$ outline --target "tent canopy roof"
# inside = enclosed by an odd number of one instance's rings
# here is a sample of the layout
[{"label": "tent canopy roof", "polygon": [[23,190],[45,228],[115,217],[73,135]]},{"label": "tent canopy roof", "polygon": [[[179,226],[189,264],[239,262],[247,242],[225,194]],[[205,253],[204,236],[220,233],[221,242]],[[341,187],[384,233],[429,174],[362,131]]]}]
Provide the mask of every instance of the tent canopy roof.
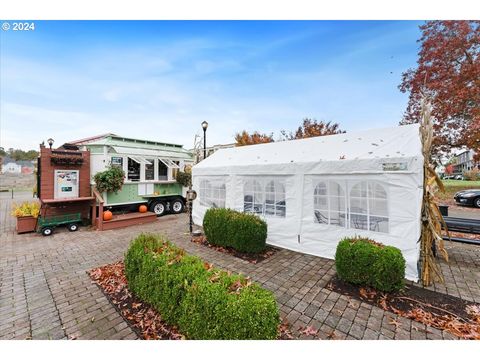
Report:
[{"label": "tent canopy roof", "polygon": [[359,131],[333,135],[247,146],[224,149],[219,150],[198,164],[193,168],[202,169],[241,166],[247,166],[296,163],[310,163],[326,161],[389,159],[409,158],[421,156],[421,143],[418,124],[412,124],[397,127]]}]

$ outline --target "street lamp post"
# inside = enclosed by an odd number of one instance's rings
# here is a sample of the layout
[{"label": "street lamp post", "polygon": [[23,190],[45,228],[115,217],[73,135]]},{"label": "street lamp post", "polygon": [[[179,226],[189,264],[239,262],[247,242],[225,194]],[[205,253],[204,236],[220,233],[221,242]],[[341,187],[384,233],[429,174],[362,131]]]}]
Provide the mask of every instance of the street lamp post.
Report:
[{"label": "street lamp post", "polygon": [[52,149],[52,144],[53,146],[54,140],[51,138],[50,137],[47,141],[49,145],[50,149]]},{"label": "street lamp post", "polygon": [[203,128],[204,136],[204,158],[205,160],[207,156],[206,155],[206,131],[208,127],[208,123],[207,121],[203,121],[201,124],[202,128]]},{"label": "street lamp post", "polygon": [[189,215],[189,226],[190,234],[192,234],[193,230],[193,221],[192,217],[193,207],[193,202],[196,198],[197,197],[197,193],[193,190],[192,191],[192,187],[190,184],[189,189],[186,193],[186,198],[188,203]]}]

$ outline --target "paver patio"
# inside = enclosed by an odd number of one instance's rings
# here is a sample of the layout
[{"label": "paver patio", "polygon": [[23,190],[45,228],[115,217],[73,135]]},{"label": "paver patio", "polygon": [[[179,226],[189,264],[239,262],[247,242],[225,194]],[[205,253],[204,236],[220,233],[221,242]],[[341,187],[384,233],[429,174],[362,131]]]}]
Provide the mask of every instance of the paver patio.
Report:
[{"label": "paver patio", "polygon": [[[86,270],[122,259],[131,239],[142,231],[163,233],[173,242],[219,267],[247,275],[275,293],[282,316],[286,318],[296,331],[299,327],[310,325],[319,330],[319,337],[326,338],[333,333],[336,339],[452,339],[452,335],[405,318],[399,318],[394,314],[329,290],[324,287],[335,273],[333,260],[282,250],[260,264],[253,264],[191,242],[188,233],[187,214],[163,216],[154,223],[122,229],[100,232],[83,228],[73,234],[62,228],[49,237],[33,234],[17,235],[11,227],[5,227],[0,235],[0,339],[65,339],[69,338],[86,339],[137,339],[136,335],[108,301],[96,285],[91,283]],[[442,263],[442,268],[446,281],[445,285],[436,285],[435,290],[453,295],[471,301],[480,302],[480,247],[471,245],[447,244],[450,257],[450,264]],[[394,318],[402,325],[396,326],[390,323]]]}]

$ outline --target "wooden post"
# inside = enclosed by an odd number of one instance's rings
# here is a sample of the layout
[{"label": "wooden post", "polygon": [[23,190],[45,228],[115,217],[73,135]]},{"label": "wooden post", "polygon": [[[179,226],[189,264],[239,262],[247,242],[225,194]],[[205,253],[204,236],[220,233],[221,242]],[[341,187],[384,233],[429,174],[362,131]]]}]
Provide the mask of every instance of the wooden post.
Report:
[{"label": "wooden post", "polygon": [[93,227],[97,226],[96,211],[96,200],[95,198],[92,202],[91,215],[91,224]]},{"label": "wooden post", "polygon": [[100,202],[99,206],[98,223],[98,227],[97,225],[98,230],[102,231],[103,229],[103,202]]}]

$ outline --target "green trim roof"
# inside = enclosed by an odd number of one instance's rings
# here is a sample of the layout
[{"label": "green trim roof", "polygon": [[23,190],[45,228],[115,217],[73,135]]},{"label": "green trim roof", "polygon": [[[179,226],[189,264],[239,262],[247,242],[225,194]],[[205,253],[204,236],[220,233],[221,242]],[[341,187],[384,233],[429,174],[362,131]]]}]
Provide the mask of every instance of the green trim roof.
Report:
[{"label": "green trim roof", "polygon": [[138,149],[143,149],[152,150],[171,153],[171,157],[180,157],[189,159],[193,157],[191,152],[183,148],[183,145],[147,140],[123,137],[112,134],[106,134],[106,135],[98,138],[94,138],[94,141],[74,142],[78,145],[91,146],[105,146]]}]

